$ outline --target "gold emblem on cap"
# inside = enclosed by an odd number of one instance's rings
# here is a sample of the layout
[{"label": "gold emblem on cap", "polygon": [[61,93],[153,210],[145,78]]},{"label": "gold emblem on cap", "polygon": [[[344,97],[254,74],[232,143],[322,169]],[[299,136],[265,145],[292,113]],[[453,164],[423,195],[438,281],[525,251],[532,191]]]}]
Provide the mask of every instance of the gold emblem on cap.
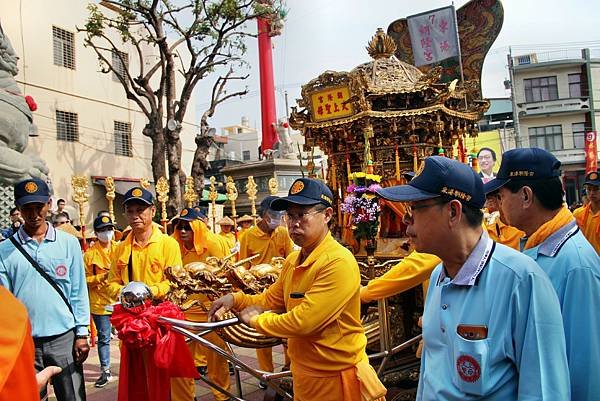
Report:
[{"label": "gold emblem on cap", "polygon": [[24,188],[27,193],[35,193],[38,189],[38,187],[36,183],[34,182],[28,182],[25,186]]},{"label": "gold emblem on cap", "polygon": [[590,180],[594,180],[592,181],[598,180],[599,176],[597,172],[592,172],[588,175],[588,179]]},{"label": "gold emblem on cap", "polygon": [[290,190],[290,195],[294,195],[300,192],[304,189],[304,183],[301,181],[296,181],[293,185]]},{"label": "gold emblem on cap", "polygon": [[185,209],[181,211],[180,216],[183,217],[187,215],[189,213],[187,209]]},{"label": "gold emblem on cap", "polygon": [[103,224],[104,223],[109,223],[110,221],[110,220],[107,216],[103,216],[101,220]]},{"label": "gold emblem on cap", "polygon": [[132,196],[137,197],[141,197],[143,193],[141,189],[137,188],[132,191]]}]

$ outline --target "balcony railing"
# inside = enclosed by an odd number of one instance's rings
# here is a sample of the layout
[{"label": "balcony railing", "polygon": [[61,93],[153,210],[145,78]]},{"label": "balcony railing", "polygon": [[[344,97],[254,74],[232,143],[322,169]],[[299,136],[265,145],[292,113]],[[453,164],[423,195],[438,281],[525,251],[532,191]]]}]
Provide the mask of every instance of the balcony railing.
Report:
[{"label": "balcony railing", "polygon": [[582,97],[580,98],[569,98],[546,101],[526,103],[521,103],[517,105],[518,112],[520,117],[535,116],[545,114],[579,111],[588,111],[590,108],[589,98]]}]

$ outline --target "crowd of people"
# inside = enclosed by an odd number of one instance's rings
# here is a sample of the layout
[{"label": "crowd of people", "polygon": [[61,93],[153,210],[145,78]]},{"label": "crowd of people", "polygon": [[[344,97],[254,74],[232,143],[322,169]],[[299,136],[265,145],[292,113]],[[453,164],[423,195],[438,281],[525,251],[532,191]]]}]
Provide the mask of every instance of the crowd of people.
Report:
[{"label": "crowd of people", "polygon": [[[49,187],[38,178],[15,184],[15,208],[10,211],[11,225],[1,233],[7,239],[0,243],[0,301],[2,310],[9,310],[10,317],[1,328],[4,365],[0,364],[0,400],[45,398],[50,375],[57,400],[86,400],[82,366],[89,352],[89,328],[92,321],[96,329],[101,374],[94,385],[101,388],[112,380],[110,361],[111,313],[107,307],[117,302],[121,289],[132,281],[144,282],[157,302],[164,299],[172,287],[164,269],[237,253],[250,264],[269,263],[273,257],[286,258],[279,279],[262,294],[231,293],[211,302],[204,294],[189,295],[195,306],[184,311],[186,320],[202,322],[220,318],[226,311],[235,310],[242,321],[262,334],[287,339],[285,366],[291,368],[295,400],[383,400],[387,392],[367,359],[365,334],[360,315],[361,305],[423,284],[426,296],[422,325],[421,364],[417,400],[560,400],[593,401],[600,392],[600,381],[593,379],[600,361],[600,314],[592,305],[600,296],[600,178],[598,172],[587,173],[585,184],[587,203],[572,212],[565,206],[559,161],[549,152],[531,147],[506,151],[497,172],[493,170],[497,155],[486,147],[479,152],[480,173],[456,161],[440,156],[428,157],[407,184],[379,189],[376,194],[391,202],[404,202],[403,222],[415,250],[386,273],[362,286],[356,257],[333,237],[328,228],[334,213],[334,195],[320,179],[297,178],[286,197],[267,196],[260,204],[258,218],[244,216],[236,221],[227,216],[216,222],[221,229],[218,235],[198,208],[184,208],[170,221],[170,236],[154,220],[156,209],[153,194],[140,186],[126,192],[123,203],[127,228],[121,233],[106,211],[99,212],[93,222],[95,242],[83,255],[79,240],[62,228],[71,224],[63,204],[53,213]],[[187,344],[197,370],[227,392],[231,387],[227,360],[193,341]],[[192,401],[195,395],[194,378],[175,377],[170,380],[170,399]],[[256,350],[260,371],[274,371],[271,348]],[[213,332],[204,338],[223,349],[223,340]],[[216,400],[228,400],[230,395],[213,388]]]}]

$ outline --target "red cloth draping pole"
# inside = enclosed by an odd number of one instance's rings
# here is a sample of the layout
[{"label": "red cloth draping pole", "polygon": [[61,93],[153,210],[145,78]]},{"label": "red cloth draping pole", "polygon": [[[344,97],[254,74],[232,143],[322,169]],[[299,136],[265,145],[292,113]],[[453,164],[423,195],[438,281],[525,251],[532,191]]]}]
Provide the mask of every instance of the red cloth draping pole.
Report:
[{"label": "red cloth draping pole", "polygon": [[276,130],[276,114],[275,91],[273,72],[272,50],[270,32],[270,24],[268,20],[264,18],[257,18],[258,28],[259,64],[261,104],[262,138],[261,149],[263,153],[268,150],[273,149],[273,145],[278,142],[278,138]]},{"label": "red cloth draping pole", "polygon": [[130,309],[126,309],[119,305],[115,305],[111,319],[112,323],[118,331],[119,338],[122,342],[121,349],[120,378],[118,392],[118,401],[135,401],[139,400],[158,401],[170,401],[170,378],[175,377],[182,377],[199,378],[193,359],[182,335],[172,331],[169,325],[157,321],[160,316],[184,319],[184,315],[178,307],[170,302],[164,302],[154,307],[148,301],[145,306]]}]

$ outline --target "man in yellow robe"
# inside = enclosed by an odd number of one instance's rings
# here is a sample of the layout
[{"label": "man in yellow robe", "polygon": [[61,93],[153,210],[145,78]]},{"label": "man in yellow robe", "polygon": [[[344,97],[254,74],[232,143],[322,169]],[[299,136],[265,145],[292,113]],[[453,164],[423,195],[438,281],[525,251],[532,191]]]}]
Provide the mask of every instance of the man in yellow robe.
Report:
[{"label": "man in yellow robe", "polygon": [[[179,216],[173,220],[175,230],[172,236],[179,244],[184,265],[195,262],[205,262],[208,257],[222,258],[230,254],[225,240],[209,230],[196,210],[192,208],[187,208],[182,210]],[[188,345],[195,361],[196,365],[205,369],[199,369],[203,374],[207,367],[208,376],[215,384],[228,391],[230,390],[230,380],[227,361],[212,351],[207,349],[197,342],[191,340]],[[195,387],[194,380],[190,378],[178,378],[172,380],[172,401],[186,401],[194,399]],[[208,309],[212,304],[205,295],[196,294],[189,297],[188,300],[196,300],[199,304],[183,312],[187,321],[206,322]],[[220,348],[225,349],[225,342],[214,332],[213,332],[203,337]],[[211,388],[216,400],[220,401],[229,399],[229,397],[215,389]]]},{"label": "man in yellow robe", "polygon": [[[329,188],[321,181],[305,178],[294,181],[287,197],[274,200],[270,207],[275,210],[285,210],[287,223],[291,238],[301,249],[290,254],[277,281],[261,294],[249,295],[239,292],[227,295],[214,302],[209,315],[211,319],[232,308],[240,310],[240,320],[264,334],[288,339],[288,349],[293,377],[294,397],[295,401],[320,400],[332,400],[357,401],[362,399],[375,400],[383,397],[386,391],[369,364],[365,350],[366,339],[360,318],[360,275],[357,263],[352,254],[331,236],[327,225],[333,216],[332,202],[333,196]],[[283,311],[280,315],[274,311]]]},{"label": "man in yellow robe", "polygon": [[590,173],[586,176],[586,180],[584,184],[588,200],[587,204],[575,210],[573,214],[576,219],[578,225],[586,238],[594,248],[599,255],[600,253],[600,171]]}]

